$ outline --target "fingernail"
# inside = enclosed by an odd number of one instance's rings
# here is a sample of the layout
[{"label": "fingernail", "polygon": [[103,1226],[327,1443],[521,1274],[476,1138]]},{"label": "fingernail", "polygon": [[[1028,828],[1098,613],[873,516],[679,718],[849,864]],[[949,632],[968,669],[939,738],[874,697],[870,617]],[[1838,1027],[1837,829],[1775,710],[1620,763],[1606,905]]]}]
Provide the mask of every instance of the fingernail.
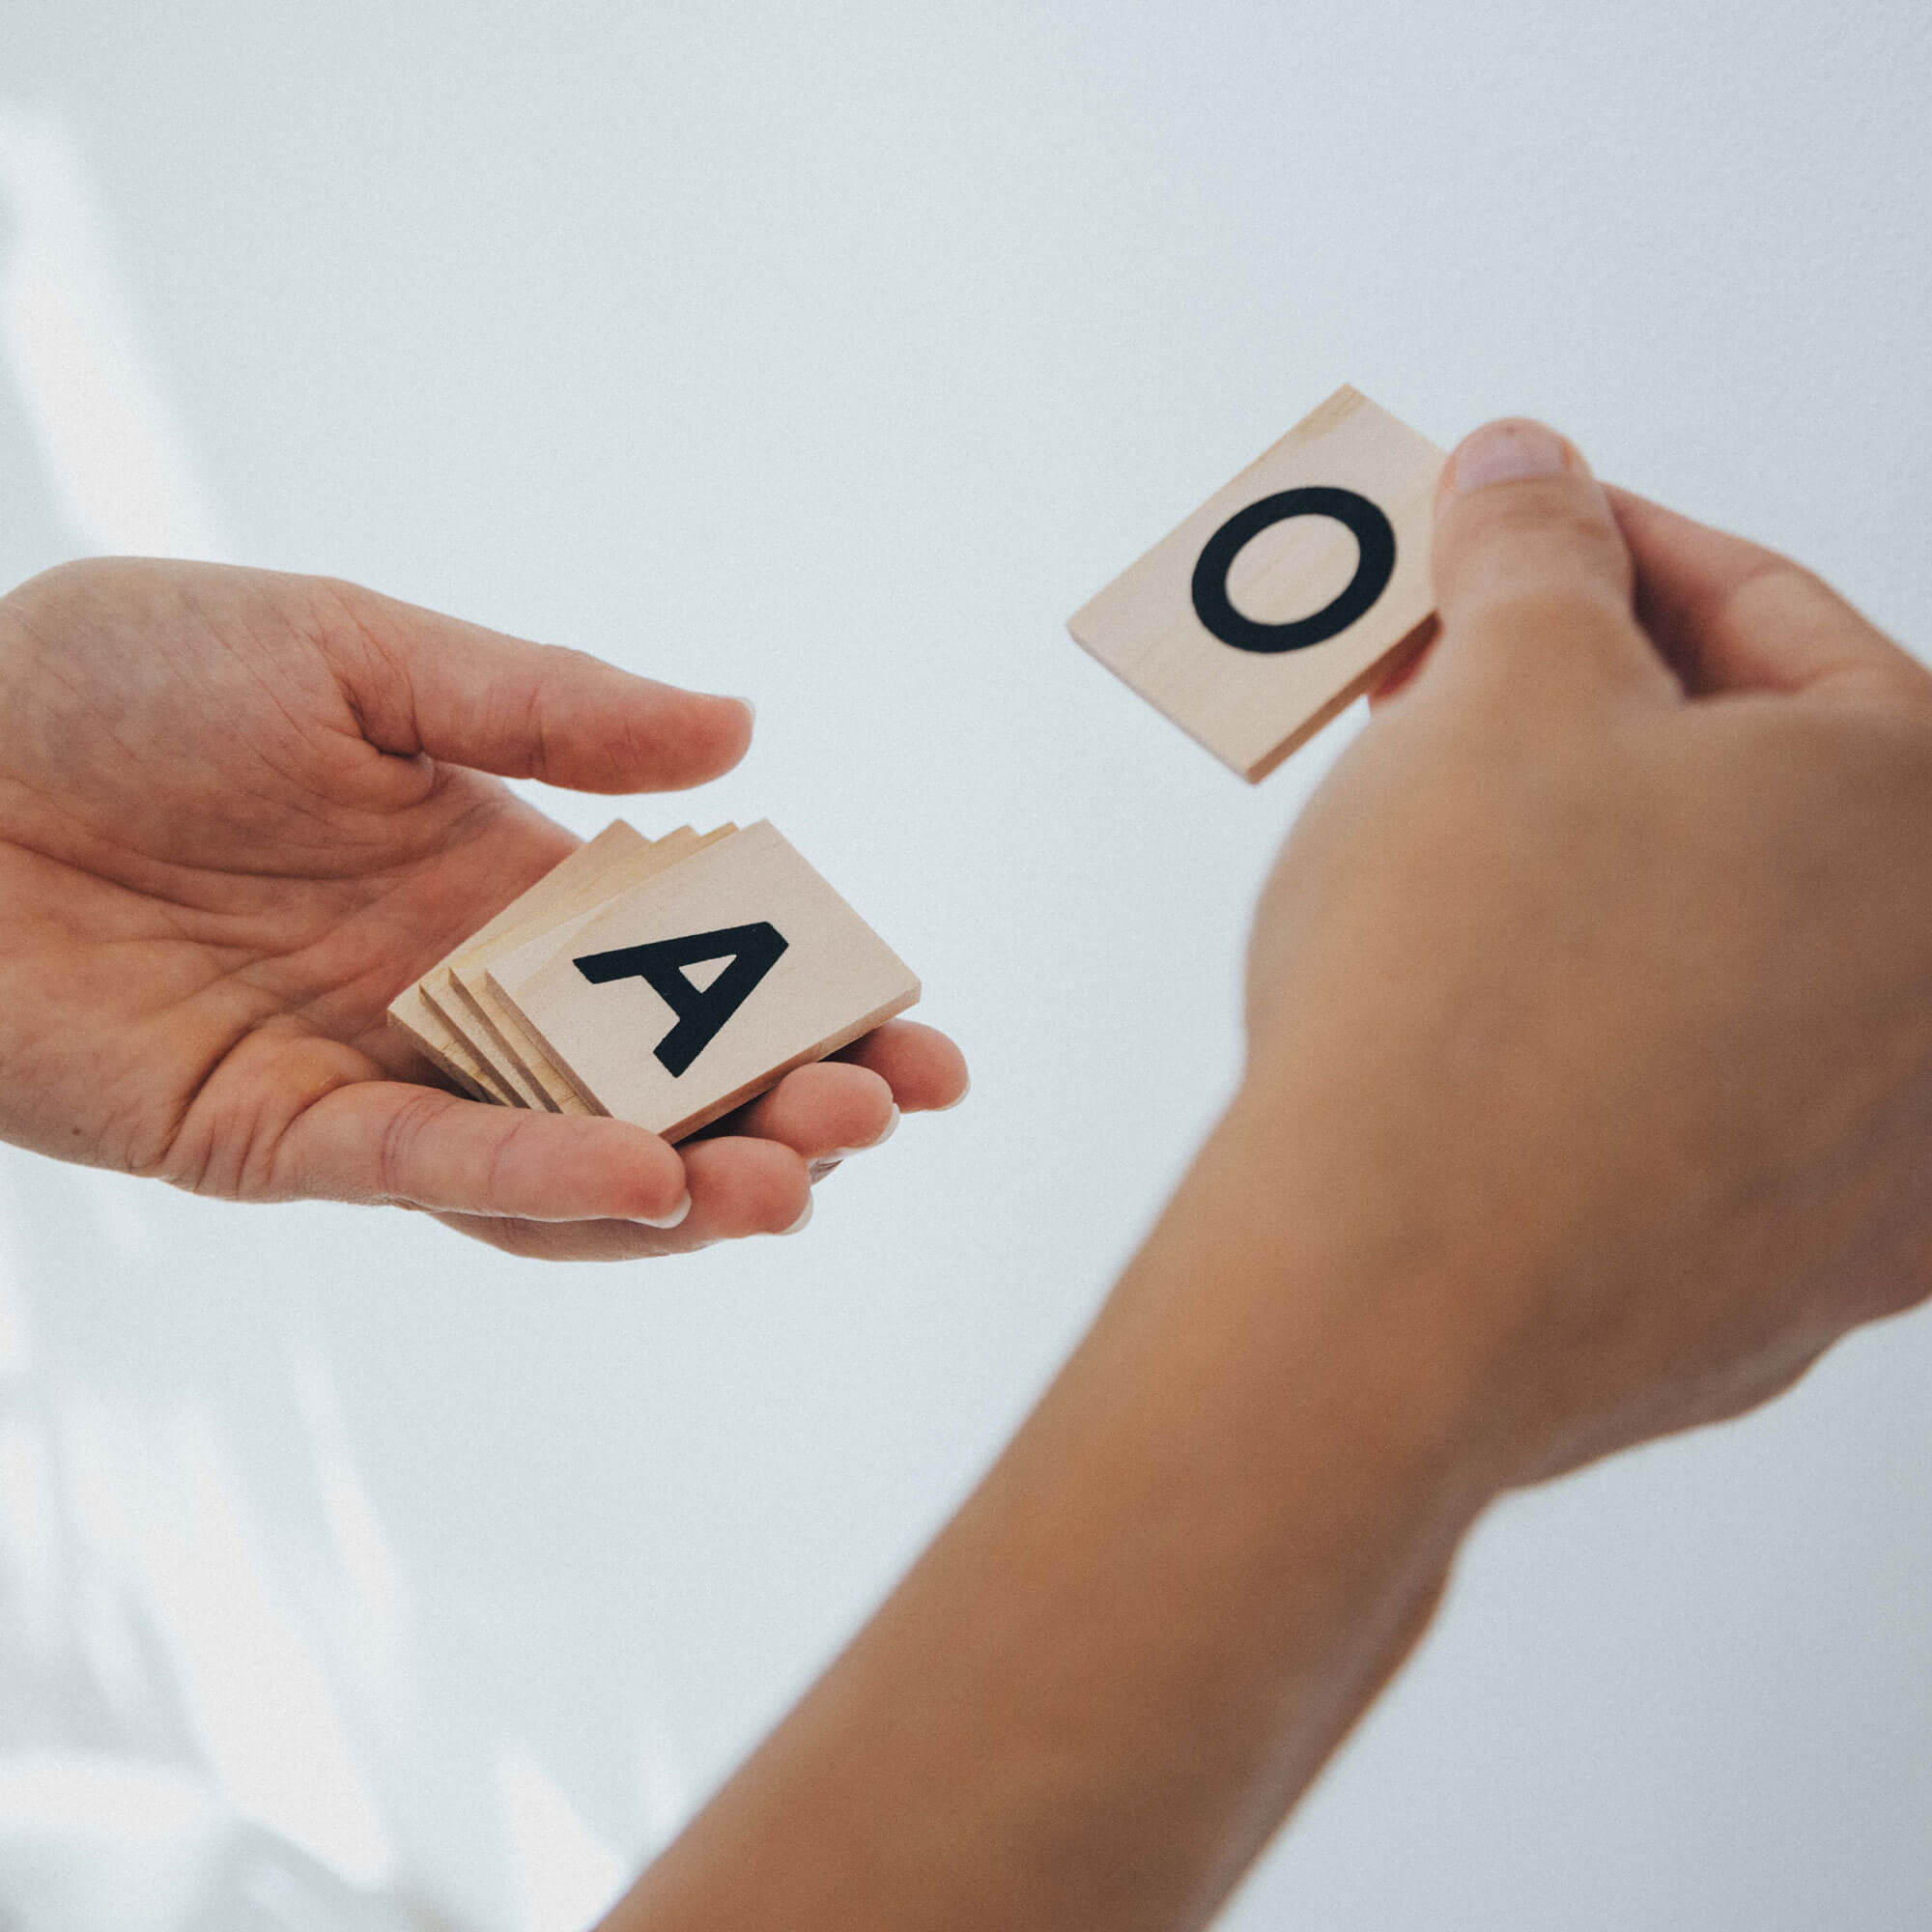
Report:
[{"label": "fingernail", "polygon": [[815,1184],[837,1171],[842,1163],[842,1156],[822,1157],[809,1166],[809,1177],[811,1182]]},{"label": "fingernail", "polygon": [[822,1158],[835,1162],[879,1147],[892,1137],[899,1125],[902,1116],[899,1108],[895,1104],[892,1106],[888,1122],[883,1128],[872,1140],[858,1147],[834,1149]]},{"label": "fingernail", "polygon": [[812,1217],[815,1202],[813,1198],[809,1195],[804,1210],[797,1220],[781,1233],[786,1236],[798,1234],[809,1224]]},{"label": "fingernail", "polygon": [[952,1101],[930,1111],[951,1111],[963,1104],[970,1094],[971,1091],[971,1080],[969,1075],[960,1094]]},{"label": "fingernail", "polygon": [[659,1230],[669,1230],[681,1225],[692,1210],[692,1198],[688,1190],[682,1196],[677,1206],[668,1216],[656,1217],[639,1214],[635,1218],[639,1223]]},{"label": "fingernail", "polygon": [[1474,433],[1460,445],[1453,460],[1452,489],[1456,495],[1467,494],[1501,483],[1564,473],[1573,467],[1573,453],[1564,440],[1541,424],[1524,420],[1494,423]]},{"label": "fingernail", "polygon": [[754,726],[756,715],[756,707],[753,700],[739,696],[732,700],[744,708],[748,716],[748,724]]}]

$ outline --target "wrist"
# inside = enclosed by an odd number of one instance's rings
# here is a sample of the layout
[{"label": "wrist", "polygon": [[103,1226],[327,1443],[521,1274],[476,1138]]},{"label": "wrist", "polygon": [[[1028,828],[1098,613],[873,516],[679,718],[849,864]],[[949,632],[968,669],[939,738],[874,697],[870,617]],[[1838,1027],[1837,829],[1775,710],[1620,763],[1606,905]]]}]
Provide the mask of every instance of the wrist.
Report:
[{"label": "wrist", "polygon": [[1461,1354],[1424,1344],[1394,1282],[1375,1279],[1348,1244],[1313,1240],[1316,1222],[1288,1212],[1272,1148],[1237,1111],[1212,1138],[1074,1355],[975,1494],[824,1680],[647,1877],[611,1925],[786,1924],[800,1929],[932,1920],[937,1899],[971,1900],[980,1921],[1015,1925],[1198,1923],[1227,1890],[1422,1631],[1460,1540],[1489,1497]]},{"label": "wrist", "polygon": [[1252,1380],[1326,1429],[1331,1440],[1426,1507],[1417,1533],[1454,1540],[1509,1482],[1508,1429],[1499,1392],[1517,1266],[1499,1244],[1483,1256],[1449,1250],[1409,1204],[1384,1196],[1373,1172],[1336,1177],[1317,1113],[1287,1119],[1275,1098],[1242,1090],[1210,1136],[1121,1290],[1143,1295],[1153,1278],[1186,1300],[1197,1346],[1221,1351],[1221,1372],[1234,1383]]}]

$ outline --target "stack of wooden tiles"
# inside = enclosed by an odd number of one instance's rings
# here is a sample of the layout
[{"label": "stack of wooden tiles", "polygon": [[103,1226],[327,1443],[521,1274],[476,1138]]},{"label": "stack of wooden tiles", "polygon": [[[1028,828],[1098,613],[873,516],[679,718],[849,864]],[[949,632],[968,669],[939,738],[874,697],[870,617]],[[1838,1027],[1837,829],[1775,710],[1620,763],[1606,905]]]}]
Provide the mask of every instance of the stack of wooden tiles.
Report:
[{"label": "stack of wooden tiles", "polygon": [[687,826],[652,841],[619,820],[556,866],[391,1004],[390,1022],[457,1087],[474,1099],[561,1114],[611,1116],[675,1140],[709,1124],[776,1083],[788,1070],[835,1052],[917,1001],[920,983],[904,964],[768,822],[700,834]]}]

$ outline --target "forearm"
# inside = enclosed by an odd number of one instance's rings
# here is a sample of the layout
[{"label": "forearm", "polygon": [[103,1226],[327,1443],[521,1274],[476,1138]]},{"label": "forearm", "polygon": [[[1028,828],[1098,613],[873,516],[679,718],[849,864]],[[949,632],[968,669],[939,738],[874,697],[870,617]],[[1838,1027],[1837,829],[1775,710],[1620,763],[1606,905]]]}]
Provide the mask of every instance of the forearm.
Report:
[{"label": "forearm", "polygon": [[1264,1141],[1231,1125],[1212,1142],[1084,1345],[992,1473],[845,1654],[611,1917],[611,1932],[771,1927],[1173,1928],[1204,1923],[1420,1632],[1457,1543],[1485,1498],[1457,1445],[1474,1394],[1395,1284],[1361,1278],[1293,1225]]}]

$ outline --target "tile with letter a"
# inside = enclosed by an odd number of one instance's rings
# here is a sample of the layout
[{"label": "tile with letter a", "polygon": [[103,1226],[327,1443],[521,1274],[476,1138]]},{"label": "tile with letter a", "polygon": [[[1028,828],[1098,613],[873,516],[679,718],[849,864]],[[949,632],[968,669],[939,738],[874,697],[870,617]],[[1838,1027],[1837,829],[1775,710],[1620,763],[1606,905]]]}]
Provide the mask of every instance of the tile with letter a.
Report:
[{"label": "tile with letter a", "polygon": [[723,832],[699,836],[688,825],[657,839],[621,847],[596,867],[582,868],[566,889],[545,898],[538,917],[506,930],[481,934],[424,981],[424,991],[454,1032],[505,1079],[520,1074],[547,1110],[581,1115],[594,1111],[503,1005],[490,992],[484,975],[484,963],[553,930],[559,934],[570,921],[590,912],[649,876],[681,860]]},{"label": "tile with letter a", "polygon": [[1078,612],[1068,626],[1076,641],[1250,782],[1259,780],[1434,632],[1430,555],[1434,491],[1445,457],[1434,444],[1352,389],[1343,387]]},{"label": "tile with letter a", "polygon": [[582,1092],[602,1110],[674,1140],[694,1132],[774,1084],[786,1071],[836,1051],[915,1002],[921,989],[908,968],[767,821],[708,846],[620,895],[582,923],[488,962],[485,978]]},{"label": "tile with letter a", "polygon": [[[430,987],[450,962],[447,958],[420,981],[405,989],[388,1008],[389,1023],[435,1065],[471,1097],[521,1106],[530,1106],[536,1094],[492,1063],[492,1056],[451,1021],[431,996]],[[464,948],[474,947],[533,919],[551,919],[583,879],[632,853],[650,850],[650,843],[620,819],[596,838],[564,858],[464,942]]]}]

